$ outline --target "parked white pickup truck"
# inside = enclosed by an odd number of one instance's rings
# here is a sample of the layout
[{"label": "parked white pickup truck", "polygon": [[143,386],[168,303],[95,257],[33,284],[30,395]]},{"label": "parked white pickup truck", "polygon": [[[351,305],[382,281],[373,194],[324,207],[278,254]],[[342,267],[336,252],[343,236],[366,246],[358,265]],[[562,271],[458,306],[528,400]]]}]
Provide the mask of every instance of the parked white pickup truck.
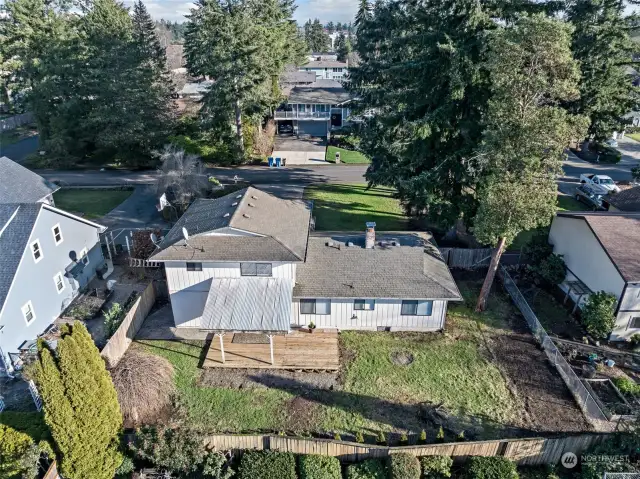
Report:
[{"label": "parked white pickup truck", "polygon": [[605,175],[587,174],[581,174],[580,178],[580,182],[583,183],[595,185],[599,185],[605,188],[608,192],[612,193],[616,193],[620,192],[620,189],[610,177]]}]

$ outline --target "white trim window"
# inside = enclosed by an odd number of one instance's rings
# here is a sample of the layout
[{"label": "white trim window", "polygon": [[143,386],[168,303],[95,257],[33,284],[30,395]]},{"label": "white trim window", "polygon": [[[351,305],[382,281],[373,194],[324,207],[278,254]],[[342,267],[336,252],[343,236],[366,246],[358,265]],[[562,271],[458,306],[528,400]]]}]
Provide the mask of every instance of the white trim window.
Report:
[{"label": "white trim window", "polygon": [[629,327],[628,329],[640,329],[640,316],[632,316],[630,320]]},{"label": "white trim window", "polygon": [[354,310],[359,311],[375,310],[375,299],[354,299]]},{"label": "white trim window", "polygon": [[305,314],[331,315],[331,299],[300,299],[300,314],[307,315]]},{"label": "white trim window", "polygon": [[63,238],[61,232],[60,224],[56,224],[52,229],[52,231],[54,239],[55,244],[58,245],[63,242]]},{"label": "white trim window", "polygon": [[87,248],[86,247],[82,250],[81,251],[79,256],[79,260],[85,265],[88,265],[90,261]]},{"label": "white trim window", "polygon": [[37,263],[42,260],[43,256],[43,255],[41,247],[39,240],[35,240],[31,245],[31,250],[35,263]]},{"label": "white trim window", "polygon": [[36,318],[32,303],[33,302],[29,301],[21,308],[22,312],[22,313],[27,325],[31,324],[35,319]]},{"label": "white trim window", "polygon": [[401,315],[406,316],[431,316],[433,303],[432,301],[405,300],[404,300],[403,299],[401,306]]},{"label": "white trim window", "polygon": [[65,288],[65,286],[63,276],[61,272],[58,272],[53,278],[56,289],[59,295]]}]

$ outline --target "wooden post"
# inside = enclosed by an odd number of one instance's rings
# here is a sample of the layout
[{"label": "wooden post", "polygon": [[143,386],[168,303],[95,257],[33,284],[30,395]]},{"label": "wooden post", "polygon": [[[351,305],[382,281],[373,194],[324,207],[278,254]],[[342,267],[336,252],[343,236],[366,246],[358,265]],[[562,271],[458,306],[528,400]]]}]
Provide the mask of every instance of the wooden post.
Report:
[{"label": "wooden post", "polygon": [[270,349],[270,356],[271,364],[273,367],[274,363],[274,359],[273,340],[273,335],[268,335],[269,339]]},{"label": "wooden post", "polygon": [[222,362],[224,365],[225,361],[225,354],[223,340],[224,333],[220,333],[219,335],[220,341],[220,346]]},{"label": "wooden post", "polygon": [[131,256],[131,252],[130,248],[129,241],[128,237],[125,234],[125,239],[127,251],[129,255],[130,256]]}]

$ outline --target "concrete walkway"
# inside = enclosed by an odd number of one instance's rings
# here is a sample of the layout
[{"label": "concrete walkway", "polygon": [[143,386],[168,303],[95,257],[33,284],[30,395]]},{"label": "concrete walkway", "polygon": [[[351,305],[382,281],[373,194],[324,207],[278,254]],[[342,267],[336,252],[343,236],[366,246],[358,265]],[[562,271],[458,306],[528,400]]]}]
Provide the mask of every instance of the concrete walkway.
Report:
[{"label": "concrete walkway", "polygon": [[330,164],[325,161],[326,144],[326,138],[317,138],[311,137],[307,138],[292,136],[277,136],[275,140],[274,149],[272,154],[273,158],[286,158],[286,165],[315,165]]}]

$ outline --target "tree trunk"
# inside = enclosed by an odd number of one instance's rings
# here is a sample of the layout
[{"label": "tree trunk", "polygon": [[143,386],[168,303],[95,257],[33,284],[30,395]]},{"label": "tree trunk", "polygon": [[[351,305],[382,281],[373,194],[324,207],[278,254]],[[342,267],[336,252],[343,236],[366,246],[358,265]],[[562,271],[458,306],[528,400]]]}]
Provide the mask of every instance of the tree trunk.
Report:
[{"label": "tree trunk", "polygon": [[242,128],[242,116],[241,111],[240,100],[236,98],[235,109],[235,113],[236,131],[240,150],[244,155],[244,142]]},{"label": "tree trunk", "polygon": [[506,239],[507,238],[501,237],[497,246],[492,253],[490,265],[481,290],[475,310],[477,312],[481,312],[485,310],[488,296],[492,286],[499,263],[501,257],[504,251]]}]

